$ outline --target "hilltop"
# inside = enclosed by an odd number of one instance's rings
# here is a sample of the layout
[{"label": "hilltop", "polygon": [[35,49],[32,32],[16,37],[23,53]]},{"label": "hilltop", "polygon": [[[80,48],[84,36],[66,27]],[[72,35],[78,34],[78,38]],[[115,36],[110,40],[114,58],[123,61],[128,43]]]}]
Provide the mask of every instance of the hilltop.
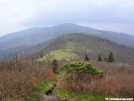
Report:
[{"label": "hilltop", "polygon": [[[79,33],[72,33],[68,34],[62,35],[56,38],[49,41],[45,44],[39,45],[41,46],[27,53],[27,59],[37,59],[41,61],[42,60],[46,60],[47,57],[46,56],[53,54],[55,58],[59,60],[66,59],[84,59],[86,53],[89,56],[90,60],[97,60],[99,54],[101,55],[103,59],[108,57],[109,53],[112,52],[113,52],[116,61],[126,62],[124,61],[134,61],[134,49],[127,47],[123,45],[118,44],[114,42],[106,40],[106,39],[101,38],[89,35],[87,35]],[[42,53],[44,57],[40,58],[41,53]],[[41,59],[38,59],[39,58]]]}]

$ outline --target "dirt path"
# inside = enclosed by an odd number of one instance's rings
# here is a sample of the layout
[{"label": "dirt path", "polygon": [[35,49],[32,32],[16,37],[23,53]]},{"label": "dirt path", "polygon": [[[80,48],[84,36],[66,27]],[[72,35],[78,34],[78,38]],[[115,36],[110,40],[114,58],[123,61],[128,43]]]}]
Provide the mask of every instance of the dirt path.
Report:
[{"label": "dirt path", "polygon": [[56,92],[61,81],[66,73],[65,71],[64,71],[57,80],[56,83],[56,85],[48,95],[44,94],[42,94],[42,98],[41,101],[58,101],[56,94]]},{"label": "dirt path", "polygon": [[66,73],[65,70],[60,76],[57,81],[56,84],[55,88],[53,89],[52,94],[55,94],[56,96],[56,92],[61,81]]}]

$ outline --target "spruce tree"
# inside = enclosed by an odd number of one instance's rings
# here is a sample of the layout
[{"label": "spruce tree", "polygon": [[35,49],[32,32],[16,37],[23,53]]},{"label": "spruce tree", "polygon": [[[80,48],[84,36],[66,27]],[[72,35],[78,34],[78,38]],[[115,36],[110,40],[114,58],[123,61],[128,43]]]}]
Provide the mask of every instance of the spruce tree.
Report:
[{"label": "spruce tree", "polygon": [[85,57],[85,61],[89,61],[89,59],[86,53]]},{"label": "spruce tree", "polygon": [[58,63],[56,59],[54,59],[52,64],[53,66],[53,72],[56,73],[58,68]]},{"label": "spruce tree", "polygon": [[104,58],[104,62],[107,62],[107,58]]},{"label": "spruce tree", "polygon": [[100,63],[102,60],[101,56],[100,55],[99,53],[98,60]]},{"label": "spruce tree", "polygon": [[40,58],[44,57],[43,56],[43,52],[41,52]]},{"label": "spruce tree", "polygon": [[112,51],[109,55],[108,59],[109,60],[107,61],[111,63],[115,61]]}]

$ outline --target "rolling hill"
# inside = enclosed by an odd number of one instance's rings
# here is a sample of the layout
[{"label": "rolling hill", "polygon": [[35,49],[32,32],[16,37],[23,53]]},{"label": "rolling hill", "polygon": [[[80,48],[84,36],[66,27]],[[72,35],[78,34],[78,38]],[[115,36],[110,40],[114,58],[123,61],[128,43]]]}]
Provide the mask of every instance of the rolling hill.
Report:
[{"label": "rolling hill", "polygon": [[[52,26],[54,27],[49,27],[37,28],[37,27],[29,29],[22,31],[17,32],[8,34],[4,36],[0,37],[0,60],[3,60],[4,58],[3,52],[4,54],[8,53],[11,53],[11,49],[15,51],[15,50],[19,50],[16,52],[20,53],[22,51],[26,51],[32,49],[31,47],[33,47],[41,43],[44,43],[51,39],[55,38],[61,35],[68,33],[70,33],[78,31],[87,30],[91,30],[91,28],[85,27],[80,26],[72,24],[60,24],[62,25]],[[19,49],[19,47],[21,47],[22,45],[24,49]],[[7,51],[4,53],[5,49]],[[30,47],[27,47],[28,45]],[[25,45],[26,47],[24,47]]]},{"label": "rolling hill", "polygon": [[[41,46],[39,47],[41,48],[37,48],[27,53],[25,58],[30,59],[38,59],[39,61],[46,60],[48,56],[53,55],[54,57],[55,58],[59,60],[64,59],[77,59],[84,60],[85,54],[86,54],[89,56],[90,60],[97,60],[99,53],[102,57],[104,61],[104,58],[107,58],[110,52],[113,52],[116,62],[117,61],[123,62],[128,61],[134,61],[134,49],[127,47],[123,45],[118,44],[114,42],[106,40],[106,39],[101,38],[89,35],[82,34],[78,33],[71,33],[69,34],[62,35],[56,38],[51,40],[45,44]],[[40,59],[41,53],[43,53],[43,57],[41,58]]]},{"label": "rolling hill", "polygon": [[[16,51],[17,49],[17,53],[21,53],[23,51],[28,52],[26,51],[31,51],[33,49],[37,48],[42,45],[40,44],[45,44],[50,40],[65,34],[70,33],[81,33],[89,35],[94,36],[115,42],[129,47],[134,48],[134,44],[131,43],[134,43],[134,36],[126,34],[118,33],[114,32],[106,31],[99,30],[87,27],[81,26],[75,24],[65,23],[67,24],[63,24],[50,27],[41,27],[43,28],[36,27],[21,31],[13,33],[8,34],[4,36],[0,37],[0,60],[3,60],[4,58],[4,54],[10,54],[13,50]],[[12,56],[11,54],[10,56]]]},{"label": "rolling hill", "polygon": [[1,50],[4,49],[18,46],[23,45],[35,45],[45,41],[47,41],[60,35],[68,33],[77,32],[75,31],[91,30],[91,28],[80,26],[73,24],[62,24],[60,25],[59,25],[51,27],[47,27],[39,28],[37,27],[21,31],[13,33],[8,34],[4,36],[0,37],[0,44]]},{"label": "rolling hill", "polygon": [[132,44],[134,41],[134,36],[122,33],[120,33],[109,31],[98,30],[96,31],[84,31],[80,32],[86,34],[91,35],[102,38],[115,42],[129,47],[134,48],[134,44]]}]

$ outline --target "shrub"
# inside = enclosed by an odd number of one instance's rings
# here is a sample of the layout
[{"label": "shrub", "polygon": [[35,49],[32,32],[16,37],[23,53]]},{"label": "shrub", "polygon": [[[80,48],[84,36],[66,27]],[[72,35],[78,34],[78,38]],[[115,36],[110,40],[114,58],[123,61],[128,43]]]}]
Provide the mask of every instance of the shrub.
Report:
[{"label": "shrub", "polygon": [[70,73],[85,73],[90,74],[94,76],[97,75],[95,76],[103,77],[103,72],[95,67],[90,63],[78,62],[73,62],[66,65],[64,65],[63,64],[62,69],[68,69],[66,70]]},{"label": "shrub", "polygon": [[[103,96],[106,97],[120,97],[118,98],[124,97],[128,97],[132,98],[134,95],[134,85],[133,87],[134,81],[134,66],[133,64],[119,63],[109,63],[103,62],[99,63],[95,61],[92,61],[93,64],[100,69],[106,74],[102,76],[104,77],[102,78],[98,78],[98,76],[93,76],[88,73],[70,72],[69,71],[65,78],[68,78],[62,81],[62,87],[73,93],[74,95],[85,94],[92,96],[94,98],[90,100],[96,101],[98,98],[101,101],[101,98],[100,98],[102,95],[102,101],[103,101]],[[65,69],[69,68],[67,63],[65,66],[64,64],[64,69]],[[98,97],[94,97],[95,96],[100,96]]]}]

